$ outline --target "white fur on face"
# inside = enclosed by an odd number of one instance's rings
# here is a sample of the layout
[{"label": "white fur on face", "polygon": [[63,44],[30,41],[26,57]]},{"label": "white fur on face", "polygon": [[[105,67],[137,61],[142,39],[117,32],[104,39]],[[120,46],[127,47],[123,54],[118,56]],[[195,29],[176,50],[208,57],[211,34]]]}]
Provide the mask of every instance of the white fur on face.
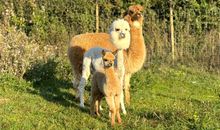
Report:
[{"label": "white fur on face", "polygon": [[[110,35],[112,43],[117,49],[125,49],[129,48],[130,44],[130,27],[128,23],[128,22],[123,19],[120,19],[116,20],[112,23],[110,31]],[[122,38],[120,37],[121,33],[122,34],[126,37]]]}]

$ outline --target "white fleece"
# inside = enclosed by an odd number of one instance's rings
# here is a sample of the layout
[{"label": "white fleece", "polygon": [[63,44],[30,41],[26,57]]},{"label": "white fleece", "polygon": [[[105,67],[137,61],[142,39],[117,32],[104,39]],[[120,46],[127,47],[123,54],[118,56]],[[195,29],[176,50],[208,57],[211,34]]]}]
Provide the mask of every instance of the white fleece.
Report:
[{"label": "white fleece", "polygon": [[[117,49],[119,49],[116,55],[115,64],[117,66],[115,66],[118,70],[119,77],[121,84],[122,87],[123,85],[124,76],[125,72],[123,54],[123,50],[121,49],[125,49],[129,48],[130,44],[130,27],[127,21],[126,21],[122,19],[118,19],[112,23],[110,31],[110,37],[113,45],[114,44],[115,45]],[[95,47],[90,49],[84,54],[83,61],[82,78],[81,76],[80,82],[78,87],[80,100],[80,107],[84,107],[84,88],[86,85],[86,83],[91,73],[103,69],[102,52],[102,50],[109,51],[106,49],[98,47]],[[124,95],[122,90],[121,99],[121,108],[123,113],[126,114],[126,112],[124,102]],[[120,35],[124,35],[123,39],[122,37],[121,39]]]}]

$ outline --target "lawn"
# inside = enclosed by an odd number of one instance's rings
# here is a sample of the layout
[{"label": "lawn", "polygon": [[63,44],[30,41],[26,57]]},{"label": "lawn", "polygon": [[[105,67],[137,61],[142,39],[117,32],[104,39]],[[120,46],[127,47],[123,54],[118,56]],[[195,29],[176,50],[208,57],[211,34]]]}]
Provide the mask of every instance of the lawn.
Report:
[{"label": "lawn", "polygon": [[71,81],[61,77],[46,78],[38,81],[21,79],[9,74],[0,74],[0,130],[16,129],[20,129],[24,130],[28,129],[50,129],[54,130],[63,129],[101,129],[99,130],[108,129],[172,129],[177,130],[192,129],[196,130],[205,129],[220,129],[220,76],[216,74],[212,74],[198,69],[185,67],[184,66],[174,67],[161,66],[144,69],[132,76],[131,85],[131,104],[127,108],[128,115],[122,115],[122,119],[123,123],[112,128],[108,118],[108,109],[105,101],[102,102],[104,109],[101,117],[92,117],[89,113],[89,84],[86,88],[86,109],[80,109],[77,102],[74,97],[75,94],[72,88]]}]

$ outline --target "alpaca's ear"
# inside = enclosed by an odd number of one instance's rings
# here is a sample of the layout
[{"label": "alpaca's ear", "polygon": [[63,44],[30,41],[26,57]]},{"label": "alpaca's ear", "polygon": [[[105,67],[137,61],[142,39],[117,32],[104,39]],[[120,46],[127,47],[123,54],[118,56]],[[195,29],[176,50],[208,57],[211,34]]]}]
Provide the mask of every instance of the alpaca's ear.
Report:
[{"label": "alpaca's ear", "polygon": [[122,12],[122,17],[126,17],[124,16],[128,15],[129,10],[128,12],[128,10],[126,11],[123,13]]},{"label": "alpaca's ear", "polygon": [[110,33],[114,30],[113,23],[114,22],[112,22],[109,29],[109,33]]},{"label": "alpaca's ear", "polygon": [[104,56],[105,55],[105,51],[103,49],[102,51],[102,55]]},{"label": "alpaca's ear", "polygon": [[116,50],[111,53],[115,56],[117,55],[117,50]]},{"label": "alpaca's ear", "polygon": [[144,7],[140,5],[137,5],[138,9],[141,11],[145,10],[144,9]]}]

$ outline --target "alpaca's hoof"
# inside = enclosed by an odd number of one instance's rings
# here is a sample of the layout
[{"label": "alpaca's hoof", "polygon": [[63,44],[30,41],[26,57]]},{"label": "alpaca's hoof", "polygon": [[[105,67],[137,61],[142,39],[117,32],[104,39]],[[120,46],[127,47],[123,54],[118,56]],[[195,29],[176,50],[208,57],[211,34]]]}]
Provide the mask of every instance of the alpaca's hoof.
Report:
[{"label": "alpaca's hoof", "polygon": [[80,106],[79,104],[80,108],[85,108],[84,104],[80,104]]},{"label": "alpaca's hoof", "polygon": [[75,100],[76,98],[78,101],[79,97],[79,94],[76,94],[75,96]]},{"label": "alpaca's hoof", "polygon": [[77,81],[72,81],[73,87],[75,89],[77,89],[79,83],[75,82]]},{"label": "alpaca's hoof", "polygon": [[95,112],[94,111],[90,111],[90,115],[94,117],[96,116]]},{"label": "alpaca's hoof", "polygon": [[111,122],[111,127],[114,127],[115,123],[113,122]]},{"label": "alpaca's hoof", "polygon": [[96,113],[99,118],[101,115],[100,113]]},{"label": "alpaca's hoof", "polygon": [[101,105],[99,107],[100,112],[101,111],[103,110],[103,109]]},{"label": "alpaca's hoof", "polygon": [[128,115],[127,114],[126,110],[122,110],[122,112],[124,115]]},{"label": "alpaca's hoof", "polygon": [[122,120],[120,119],[118,119],[118,123],[121,124],[122,124]]},{"label": "alpaca's hoof", "polygon": [[77,88],[75,91],[75,99],[79,99],[80,98],[80,94]]}]

